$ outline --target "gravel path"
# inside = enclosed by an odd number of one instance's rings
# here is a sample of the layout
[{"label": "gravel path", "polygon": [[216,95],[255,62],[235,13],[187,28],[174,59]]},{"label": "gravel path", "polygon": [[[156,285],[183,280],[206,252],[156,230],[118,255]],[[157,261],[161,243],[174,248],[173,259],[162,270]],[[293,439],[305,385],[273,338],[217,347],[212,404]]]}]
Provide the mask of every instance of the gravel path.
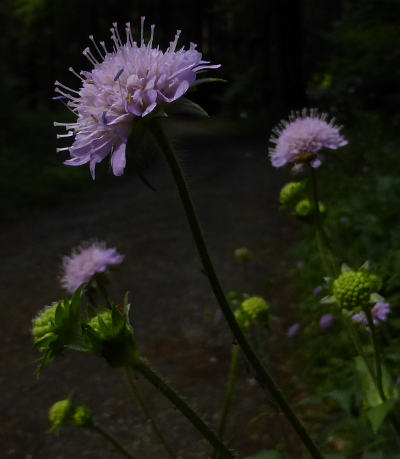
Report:
[{"label": "gravel path", "polygon": [[[102,439],[91,433],[71,428],[63,429],[58,438],[45,434],[48,427],[47,410],[53,402],[66,396],[74,387],[77,400],[90,403],[98,420],[118,436],[139,459],[168,457],[156,442],[137,408],[132,405],[125,382],[118,371],[108,369],[101,360],[71,352],[50,365],[37,381],[33,374],[37,352],[32,349],[30,330],[32,318],[40,308],[63,295],[57,279],[61,257],[82,241],[96,237],[127,256],[120,271],[112,275],[112,296],[120,302],[126,289],[131,292],[134,328],[143,353],[152,363],[214,426],[217,422],[230,358],[230,336],[219,317],[216,304],[201,268],[175,188],[164,161],[160,157],[145,174],[158,191],[150,191],[134,174],[127,174],[79,198],[4,227],[0,239],[0,289],[2,293],[1,322],[1,348],[0,457],[29,459],[110,458],[119,457]],[[202,125],[194,124],[173,135],[192,190],[194,199],[216,267],[226,291],[235,290],[266,295],[277,316],[282,307],[291,308],[291,295],[280,276],[294,264],[284,253],[293,233],[285,216],[280,214],[276,199],[283,177],[267,163],[264,138],[235,135],[206,134]],[[242,457],[279,442],[282,435],[263,396],[242,361],[236,395],[236,403],[227,436]],[[140,379],[138,384],[175,450],[185,459],[210,457],[209,447],[166,401]],[[247,246],[254,255],[246,271],[233,260],[233,250],[243,246]],[[263,409],[268,415],[252,425],[246,424]],[[273,336],[271,345],[279,346],[279,330]]]}]

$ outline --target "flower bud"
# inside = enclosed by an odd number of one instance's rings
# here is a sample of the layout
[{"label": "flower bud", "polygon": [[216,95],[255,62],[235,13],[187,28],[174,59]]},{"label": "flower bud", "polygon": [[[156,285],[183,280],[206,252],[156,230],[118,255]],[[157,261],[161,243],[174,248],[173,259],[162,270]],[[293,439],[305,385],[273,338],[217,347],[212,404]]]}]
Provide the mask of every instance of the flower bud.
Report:
[{"label": "flower bud", "polygon": [[269,305],[264,299],[259,296],[253,296],[248,298],[242,302],[241,307],[242,310],[248,319],[249,322],[252,323],[264,324],[268,322],[269,312]]},{"label": "flower bud", "polygon": [[378,289],[380,285],[380,278],[374,274],[371,274],[366,271],[359,270],[361,271],[346,271],[339,275],[340,276],[333,281],[333,294],[337,301],[340,308],[353,309],[362,307],[368,304],[370,298],[370,294]]},{"label": "flower bud", "polygon": [[114,305],[111,310],[105,310],[91,319],[89,323],[83,325],[83,333],[84,339],[89,350],[95,355],[105,358],[108,363],[113,367],[130,366],[138,362],[139,352],[134,336],[132,328],[127,320],[127,315],[129,308],[124,312]]},{"label": "flower bud", "polygon": [[246,261],[250,258],[250,254],[248,249],[245,247],[241,247],[243,248],[239,248],[235,249],[234,254],[235,260],[241,263],[245,262]]},{"label": "flower bud", "polygon": [[281,190],[280,192],[279,201],[282,206],[285,206],[294,200],[305,188],[305,184],[304,180],[299,182],[290,182],[284,185]]},{"label": "flower bud", "polygon": [[52,405],[49,411],[49,419],[52,424],[50,431],[57,433],[62,426],[69,418],[71,413],[72,405],[71,398],[66,398],[68,399],[62,400],[57,402]]},{"label": "flower bud", "polygon": [[83,405],[78,405],[75,409],[72,415],[72,424],[77,427],[86,428],[90,428],[93,424],[92,410],[87,406]]}]

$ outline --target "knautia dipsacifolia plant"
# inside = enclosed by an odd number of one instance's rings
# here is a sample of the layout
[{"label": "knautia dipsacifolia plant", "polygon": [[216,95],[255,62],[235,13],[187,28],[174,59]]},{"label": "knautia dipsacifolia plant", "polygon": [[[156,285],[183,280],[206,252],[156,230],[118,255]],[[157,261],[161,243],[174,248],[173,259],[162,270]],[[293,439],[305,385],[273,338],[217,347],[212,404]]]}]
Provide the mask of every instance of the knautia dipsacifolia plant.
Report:
[{"label": "knautia dipsacifolia plant", "polygon": [[[121,38],[116,22],[111,29],[112,49],[102,41],[99,46],[91,35],[95,52],[86,47],[84,54],[93,66],[91,70],[78,72],[69,68],[81,81],[80,90],[73,90],[56,81],[56,98],[66,102],[67,107],[78,117],[75,123],[55,123],[56,126],[63,126],[67,132],[58,137],[72,138],[72,145],[58,148],[58,151],[69,151],[70,158],[64,163],[71,166],[79,166],[88,163],[94,179],[96,165],[109,155],[114,175],[123,175],[126,163],[126,147],[129,139],[140,137],[145,129],[150,132],[164,154],[178,189],[201,261],[213,292],[235,339],[249,362],[261,387],[274,399],[314,458],[322,457],[317,447],[254,351],[234,315],[213,265],[181,166],[163,127],[163,119],[176,112],[208,116],[198,105],[183,97],[190,87],[209,80],[196,79],[199,71],[219,68],[204,59],[193,43],[187,50],[177,48],[180,30],[165,52],[153,45],[154,25],[149,39],[146,44],[144,37],[144,18],[142,18],[140,42],[135,42],[129,22],[125,30],[125,37]],[[219,439],[202,425],[203,433],[218,451],[223,447]],[[151,380],[154,376],[147,367],[136,365]],[[163,385],[157,385],[160,390],[174,398]]]},{"label": "knautia dipsacifolia plant", "polygon": [[[69,151],[71,158],[64,163],[73,167],[88,163],[94,179],[96,165],[111,154],[111,167],[115,175],[122,175],[126,164],[126,146],[130,135],[134,134],[137,121],[150,115],[163,116],[168,112],[168,105],[181,98],[196,81],[196,72],[220,67],[202,59],[202,54],[196,50],[196,45],[191,43],[189,49],[177,48],[181,32],[179,29],[165,52],[161,50],[153,44],[155,26],[151,24],[151,35],[146,44],[144,37],[144,17],[142,17],[139,44],[132,36],[130,23],[126,23],[125,32],[122,38],[115,22],[111,29],[111,46],[101,41],[98,46],[93,36],[89,37],[93,43],[94,51],[87,47],[83,52],[93,67],[90,71],[82,71],[78,73],[70,66],[70,70],[81,80],[81,86],[78,91],[69,88],[57,81],[55,91],[60,94],[56,99],[65,99],[67,105],[78,118],[75,123],[53,123],[65,128],[68,133],[57,136],[73,139],[72,145],[58,148],[58,151]],[[197,105],[191,104],[192,109]]]}]

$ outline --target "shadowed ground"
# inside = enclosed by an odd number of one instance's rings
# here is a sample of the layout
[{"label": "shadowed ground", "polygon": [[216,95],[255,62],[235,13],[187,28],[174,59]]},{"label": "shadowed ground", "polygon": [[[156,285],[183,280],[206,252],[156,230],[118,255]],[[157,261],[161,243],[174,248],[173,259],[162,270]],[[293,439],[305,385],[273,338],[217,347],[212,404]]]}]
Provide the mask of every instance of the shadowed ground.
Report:
[{"label": "shadowed ground", "polygon": [[[112,274],[112,296],[121,303],[125,290],[131,291],[132,317],[136,335],[144,355],[213,426],[217,425],[229,364],[231,345],[230,335],[219,316],[217,306],[201,268],[175,188],[161,156],[145,174],[158,191],[152,192],[135,175],[126,175],[74,202],[65,203],[4,227],[1,236],[0,289],[2,293],[1,320],[2,325],[1,348],[0,457],[65,459],[73,457],[92,459],[119,457],[102,439],[91,433],[69,428],[62,430],[58,438],[45,434],[48,428],[47,411],[52,402],[67,396],[71,389],[75,389],[76,399],[90,404],[98,421],[111,430],[139,458],[163,458],[167,456],[157,443],[137,408],[131,403],[129,392],[121,374],[108,368],[101,360],[71,352],[50,365],[37,380],[33,374],[38,353],[32,349],[31,320],[40,309],[63,295],[57,279],[61,257],[82,241],[96,237],[127,256],[120,270]],[[295,265],[284,253],[293,236],[287,218],[278,212],[277,194],[282,184],[282,175],[271,167],[267,159],[264,137],[230,134],[205,134],[203,125],[190,124],[175,134],[175,142],[193,192],[194,199],[216,267],[226,291],[235,290],[265,295],[277,317],[294,307],[286,273]],[[242,458],[287,439],[291,450],[296,449],[297,442],[267,403],[243,362],[227,436]],[[210,458],[210,449],[187,422],[177,414],[170,404],[143,381],[137,381],[171,445],[182,458]],[[281,358],[286,339],[284,330],[289,321],[285,317],[273,332],[270,342],[272,366],[278,379],[288,380]],[[234,248],[247,246],[254,255],[245,272],[233,259]],[[260,412],[267,413],[259,421],[247,424]]]}]

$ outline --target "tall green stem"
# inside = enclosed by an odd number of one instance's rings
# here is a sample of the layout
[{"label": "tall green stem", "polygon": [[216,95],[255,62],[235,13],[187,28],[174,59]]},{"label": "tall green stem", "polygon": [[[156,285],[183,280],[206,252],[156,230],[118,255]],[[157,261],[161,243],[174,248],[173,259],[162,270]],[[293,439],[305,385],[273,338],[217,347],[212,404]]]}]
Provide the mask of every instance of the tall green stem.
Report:
[{"label": "tall green stem", "polygon": [[102,436],[108,441],[124,456],[129,459],[135,459],[134,456],[129,453],[118,441],[115,437],[105,430],[99,425],[95,423],[91,426],[91,430],[93,430],[100,434]]},{"label": "tall green stem", "polygon": [[135,364],[134,369],[139,372],[154,386],[170,400],[173,404],[192,424],[208,441],[213,447],[221,452],[222,457],[232,459],[235,457],[223,443],[219,438],[204,422],[194,411],[161,377],[144,362],[142,361],[139,363]]},{"label": "tall green stem", "polygon": [[198,252],[208,278],[212,289],[223,314],[231,330],[233,335],[255,372],[256,377],[259,383],[275,400],[294,429],[298,434],[306,447],[314,458],[323,458],[319,450],[275,383],[260,361],[251,347],[239,326],[230,307],[216,273],[212,262],[204,239],[203,234],[183,172],[174,150],[168,138],[165,134],[160,119],[155,119],[150,122],[150,128],[161,149],[165,155],[168,164],[177,186],[180,197],[182,201]]},{"label": "tall green stem", "polygon": [[372,340],[375,361],[375,365],[377,386],[380,395],[383,401],[385,401],[386,397],[384,393],[382,378],[382,369],[380,351],[379,345],[377,337],[375,324],[373,322],[371,311],[368,307],[363,308],[365,314],[367,318],[369,328],[370,328]]},{"label": "tall green stem", "polygon": [[147,419],[151,426],[155,435],[168,453],[171,458],[175,459],[177,457],[166,441],[160,429],[155,421],[146,405],[144,400],[140,393],[139,389],[134,382],[129,369],[125,367],[125,374],[132,393],[134,399],[137,403],[142,411],[146,419]]},{"label": "tall green stem", "polygon": [[325,271],[328,276],[333,278],[337,276],[338,271],[336,259],[330,249],[327,236],[323,227],[319,205],[319,196],[315,170],[310,166],[310,171],[312,188],[312,192],[314,204],[314,217],[316,236],[317,245],[323,267]]},{"label": "tall green stem", "polygon": [[[234,390],[236,378],[237,370],[238,359],[240,352],[240,347],[234,344],[232,350],[232,354],[228,382],[226,394],[218,430],[218,434],[221,439],[223,438],[230,409]],[[218,451],[215,451],[213,457],[215,459],[218,457]]]}]

